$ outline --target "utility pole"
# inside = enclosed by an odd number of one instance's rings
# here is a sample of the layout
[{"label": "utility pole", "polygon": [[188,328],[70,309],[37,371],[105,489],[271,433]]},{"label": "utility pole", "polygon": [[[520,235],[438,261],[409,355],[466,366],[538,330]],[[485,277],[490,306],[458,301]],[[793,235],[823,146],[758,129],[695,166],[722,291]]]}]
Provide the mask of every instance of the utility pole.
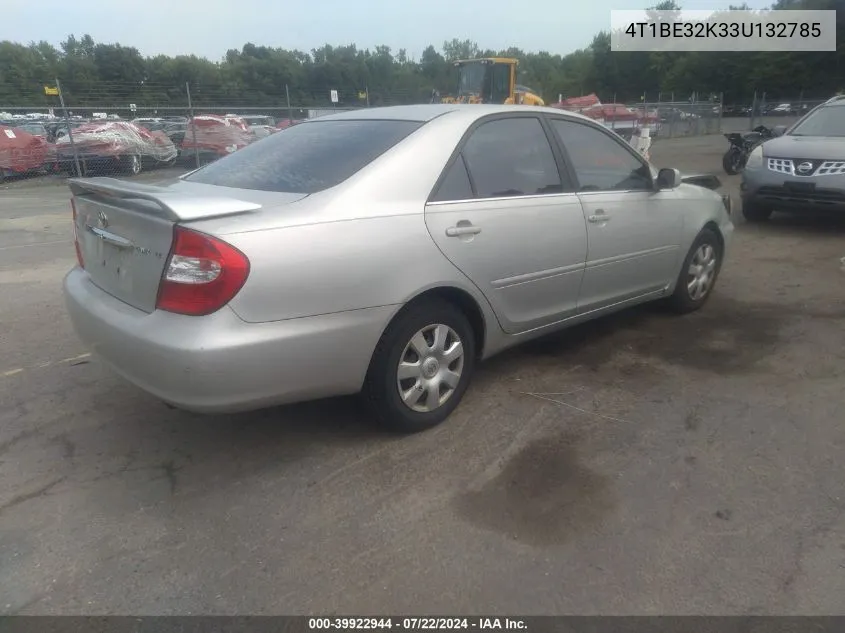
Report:
[{"label": "utility pole", "polygon": [[59,79],[55,78],[56,86],[65,121],[67,125],[69,141],[74,158],[75,167],[76,167],[77,176],[82,177],[82,172],[80,166],[78,155],[75,145],[71,129],[70,121],[65,103],[61,86]]},{"label": "utility pole", "polygon": [[196,124],[194,118],[194,113],[192,105],[191,93],[190,91],[189,82],[186,82],[186,88],[192,136],[194,148],[196,168],[200,168],[200,159],[196,136]]}]

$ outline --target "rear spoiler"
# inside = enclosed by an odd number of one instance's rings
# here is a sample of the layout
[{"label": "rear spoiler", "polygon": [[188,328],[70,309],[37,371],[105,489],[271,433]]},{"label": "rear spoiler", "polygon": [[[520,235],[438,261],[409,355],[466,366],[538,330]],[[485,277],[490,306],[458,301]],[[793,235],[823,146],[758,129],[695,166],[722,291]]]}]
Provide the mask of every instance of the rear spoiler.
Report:
[{"label": "rear spoiler", "polygon": [[82,178],[69,179],[68,183],[74,197],[89,194],[95,194],[123,200],[142,200],[156,204],[171,221],[184,222],[251,212],[261,209],[262,205],[222,196],[206,196],[182,193],[163,187],[138,183],[106,177]]},{"label": "rear spoiler", "polygon": [[683,183],[696,185],[702,187],[713,190],[719,189],[722,185],[721,181],[716,175],[710,174],[682,174],[681,180]]}]

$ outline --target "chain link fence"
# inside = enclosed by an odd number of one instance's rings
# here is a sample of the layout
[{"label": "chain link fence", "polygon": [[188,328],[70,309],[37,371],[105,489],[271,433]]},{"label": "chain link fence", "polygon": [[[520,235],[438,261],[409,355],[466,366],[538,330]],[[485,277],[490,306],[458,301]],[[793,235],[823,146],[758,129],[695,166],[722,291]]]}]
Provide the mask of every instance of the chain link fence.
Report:
[{"label": "chain link fence", "polygon": [[[651,136],[656,139],[706,135],[719,133],[721,129],[721,119],[722,111],[721,104],[715,101],[698,102],[682,101],[675,102],[663,102],[630,104],[626,106],[639,117],[633,123],[634,128],[649,126]],[[620,125],[614,121],[608,124],[612,129]]]},{"label": "chain link fence", "polygon": [[121,98],[120,94],[128,94],[126,86],[102,87],[88,91],[62,92],[60,81],[56,81],[55,94],[45,95],[43,105],[17,106],[0,104],[0,180],[34,175],[135,177],[145,174],[168,177],[174,170],[183,173],[240,149],[251,143],[306,119],[346,110],[387,104],[386,96],[362,91],[357,93],[332,91],[324,96],[286,88],[281,95],[210,92],[188,84],[181,87],[144,86],[144,94]]},{"label": "chain link fence", "polygon": [[[19,106],[0,104],[0,179],[31,175],[74,176],[167,177],[185,172],[240,149],[253,142],[303,120],[352,109],[407,103],[429,103],[429,93],[412,94],[399,88],[391,91],[328,91],[286,86],[276,94],[258,93],[229,88],[210,91],[194,84],[151,86],[108,85],[84,90],[72,87],[64,92],[58,79],[53,87],[46,86],[42,104]],[[653,140],[719,133],[724,130],[751,129],[760,124],[789,124],[820,102],[802,99],[774,99],[762,93],[747,104],[724,104],[719,96],[698,100],[601,104],[581,111],[629,140],[646,126]]]}]

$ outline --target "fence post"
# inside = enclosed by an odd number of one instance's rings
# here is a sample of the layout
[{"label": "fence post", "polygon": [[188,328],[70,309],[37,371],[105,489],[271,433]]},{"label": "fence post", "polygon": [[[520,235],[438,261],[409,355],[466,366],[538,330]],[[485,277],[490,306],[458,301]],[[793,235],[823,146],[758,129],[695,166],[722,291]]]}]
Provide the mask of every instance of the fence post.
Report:
[{"label": "fence post", "polygon": [[757,92],[755,89],[754,93],[750,111],[749,116],[749,130],[753,130],[754,126],[754,118],[757,105]]},{"label": "fence post", "polygon": [[[611,117],[611,130],[615,130],[615,119],[616,121],[615,112],[615,105],[614,107],[614,111]],[[617,93],[615,92],[614,91],[612,100],[612,104],[616,104],[617,100]],[[583,94],[583,91],[581,91],[580,94]]]},{"label": "fence post", "polygon": [[291,125],[293,124],[292,109],[291,105],[289,92],[289,88],[288,84],[285,84],[286,103],[287,105],[289,120],[289,124]]},{"label": "fence post", "polygon": [[365,85],[366,105],[368,109],[370,106],[369,93],[368,89],[368,85]]},{"label": "fence post", "polygon": [[192,139],[194,146],[195,159],[196,167],[199,168],[200,164],[199,150],[196,137],[196,125],[194,119],[194,114],[190,89],[189,82],[185,83],[187,95],[191,129],[192,133]]},{"label": "fence post", "polygon": [[62,109],[68,132],[68,138],[73,155],[77,176],[82,177],[82,169],[81,171],[78,155],[71,130],[71,126],[60,82],[57,77],[55,80],[60,103]]},{"label": "fence post", "polygon": [[718,127],[715,133],[721,133],[722,129],[722,120],[724,108],[724,93],[720,91],[719,100]]}]

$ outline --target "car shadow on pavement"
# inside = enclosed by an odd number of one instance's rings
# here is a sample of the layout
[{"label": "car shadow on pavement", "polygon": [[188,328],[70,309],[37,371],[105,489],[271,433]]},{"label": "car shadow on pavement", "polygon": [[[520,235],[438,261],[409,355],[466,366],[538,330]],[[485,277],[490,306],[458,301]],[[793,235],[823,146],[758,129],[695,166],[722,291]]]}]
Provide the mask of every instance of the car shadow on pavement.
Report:
[{"label": "car shadow on pavement", "polygon": [[634,329],[644,325],[651,319],[660,318],[664,312],[661,306],[647,304],[637,306],[559,331],[548,334],[506,351],[485,362],[482,366],[484,370],[493,372],[506,371],[506,367],[521,359],[529,358],[534,359],[567,357],[575,363],[595,366],[603,364],[613,351],[605,344],[622,330]]},{"label": "car shadow on pavement", "polygon": [[815,213],[811,212],[799,213],[778,212],[776,211],[767,222],[755,225],[744,223],[743,229],[753,228],[762,234],[783,235],[810,235],[814,234],[825,235],[835,234],[840,235],[845,234],[845,214],[823,213]]},{"label": "car shadow on pavement", "polygon": [[312,436],[316,441],[335,443],[355,443],[382,434],[358,397],[347,396],[274,407],[243,413],[208,415],[182,411],[163,405],[185,428],[196,427],[198,433],[207,429],[228,433],[230,429],[236,429],[239,434],[263,436],[281,431],[287,436]]},{"label": "car shadow on pavement", "polygon": [[633,307],[533,340],[493,358],[482,366],[487,372],[508,371],[507,367],[517,365],[538,367],[541,372],[554,373],[567,369],[579,369],[578,374],[583,379],[602,371],[604,385],[616,380],[635,381],[661,380],[666,378],[663,367],[671,366],[721,373],[746,373],[755,371],[759,361],[770,353],[781,337],[781,330],[794,314],[782,305],[776,310],[771,304],[740,301],[717,291],[701,311],[683,316],[673,314],[659,303],[649,303]]}]

